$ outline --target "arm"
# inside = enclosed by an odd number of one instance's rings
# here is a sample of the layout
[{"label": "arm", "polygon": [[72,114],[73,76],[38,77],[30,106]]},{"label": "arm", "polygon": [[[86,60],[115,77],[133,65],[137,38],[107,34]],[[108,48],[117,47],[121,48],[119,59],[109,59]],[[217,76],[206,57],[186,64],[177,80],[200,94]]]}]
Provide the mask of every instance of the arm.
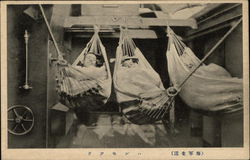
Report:
[{"label": "arm", "polygon": [[65,68],[66,75],[73,78],[80,80],[84,80],[97,79],[105,78],[107,74],[106,70],[104,66],[99,68],[95,67],[90,67],[88,68],[84,67],[77,66],[73,67],[71,68],[73,69]]},{"label": "arm", "polygon": [[86,80],[91,79],[87,74],[87,68],[78,66],[70,66],[72,67],[67,67],[63,69],[63,72],[65,76],[73,78],[79,80]]}]

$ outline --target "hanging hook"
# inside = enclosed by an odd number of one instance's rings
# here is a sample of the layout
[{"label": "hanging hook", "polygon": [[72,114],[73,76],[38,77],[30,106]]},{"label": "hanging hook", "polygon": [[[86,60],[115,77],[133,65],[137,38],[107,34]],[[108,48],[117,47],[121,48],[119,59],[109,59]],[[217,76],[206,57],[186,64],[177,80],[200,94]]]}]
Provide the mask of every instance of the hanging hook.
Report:
[{"label": "hanging hook", "polygon": [[171,29],[169,25],[167,23],[166,34],[167,32],[167,37],[169,37],[171,33]]},{"label": "hanging hook", "polygon": [[124,17],[124,26],[126,32],[128,30],[127,17]]},{"label": "hanging hook", "polygon": [[119,27],[120,31],[121,32],[123,28],[122,28],[121,24]]},{"label": "hanging hook", "polygon": [[100,27],[96,24],[93,26],[94,30],[95,33],[99,33],[100,29]]},{"label": "hanging hook", "polygon": [[126,24],[126,17],[124,17],[124,25],[123,26],[127,25]]},{"label": "hanging hook", "polygon": [[123,36],[124,31],[123,26],[120,25],[119,28],[120,28],[120,32],[119,45],[121,45],[122,44]]},{"label": "hanging hook", "polygon": [[97,17],[94,18],[95,22],[93,26],[94,30],[95,35],[96,34],[98,34],[100,30],[100,27],[97,23]]},{"label": "hanging hook", "polygon": [[127,18],[128,17],[124,17],[124,25],[122,27],[123,39],[124,37],[125,36],[128,34]]},{"label": "hanging hook", "polygon": [[128,31],[128,26],[126,24],[125,28],[126,34]]},{"label": "hanging hook", "polygon": [[142,18],[139,19],[140,23],[140,28],[143,28],[144,27]]},{"label": "hanging hook", "polygon": [[166,36],[169,37],[170,36],[170,32],[171,30],[169,24],[168,20],[167,22],[166,20],[166,27],[167,27],[165,32],[167,33]]}]

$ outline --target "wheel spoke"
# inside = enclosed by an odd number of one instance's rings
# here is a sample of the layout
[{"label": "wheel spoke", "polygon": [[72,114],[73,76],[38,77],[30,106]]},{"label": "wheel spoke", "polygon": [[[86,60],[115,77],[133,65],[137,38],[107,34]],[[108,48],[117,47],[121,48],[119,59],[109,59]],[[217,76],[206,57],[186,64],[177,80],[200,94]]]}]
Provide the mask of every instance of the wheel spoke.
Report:
[{"label": "wheel spoke", "polygon": [[30,119],[23,119],[23,121],[28,122],[32,122],[34,120]]},{"label": "wheel spoke", "polygon": [[22,114],[22,118],[23,117],[27,114],[28,110],[27,110]]},{"label": "wheel spoke", "polygon": [[8,119],[8,121],[16,121],[13,119]]},{"label": "wheel spoke", "polygon": [[15,131],[17,127],[19,124],[17,124],[13,127],[12,131]]},{"label": "wheel spoke", "polygon": [[26,130],[27,132],[27,130],[22,123],[21,125],[25,132]]},{"label": "wheel spoke", "polygon": [[13,109],[13,111],[16,117],[20,116],[19,115],[15,109]]}]

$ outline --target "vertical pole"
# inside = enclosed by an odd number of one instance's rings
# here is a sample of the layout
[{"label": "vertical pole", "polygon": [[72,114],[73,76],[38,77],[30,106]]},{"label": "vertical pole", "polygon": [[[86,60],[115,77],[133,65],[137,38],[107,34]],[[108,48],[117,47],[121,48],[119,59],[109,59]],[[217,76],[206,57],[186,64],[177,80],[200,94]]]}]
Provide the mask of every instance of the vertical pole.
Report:
[{"label": "vertical pole", "polygon": [[28,67],[28,43],[29,35],[27,30],[25,30],[25,32],[24,36],[25,42],[26,56],[26,65],[25,72],[26,70],[25,77],[25,84],[24,85],[19,87],[20,88],[26,89],[27,90],[33,88],[29,86],[28,81],[28,70],[29,72]]},{"label": "vertical pole", "polygon": [[29,36],[27,30],[25,30],[24,38],[25,40],[26,54],[26,71],[25,82],[25,86],[29,85],[28,84],[28,42]]}]

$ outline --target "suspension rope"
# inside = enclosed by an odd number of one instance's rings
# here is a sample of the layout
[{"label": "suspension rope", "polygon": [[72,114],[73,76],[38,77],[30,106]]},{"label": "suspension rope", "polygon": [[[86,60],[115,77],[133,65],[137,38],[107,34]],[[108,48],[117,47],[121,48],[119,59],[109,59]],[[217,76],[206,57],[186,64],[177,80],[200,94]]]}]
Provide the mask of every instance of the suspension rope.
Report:
[{"label": "suspension rope", "polygon": [[49,24],[45,14],[44,11],[44,10],[41,4],[39,4],[39,7],[40,9],[45,22],[50,35],[52,39],[53,43],[55,46],[58,56],[59,61],[60,60],[63,60],[63,57],[59,49],[58,45],[52,32]]},{"label": "suspension rope", "polygon": [[231,28],[214,46],[204,57],[200,62],[188,76],[180,83],[181,84],[174,89],[177,89],[177,93],[175,94],[178,94],[183,86],[186,82],[194,73],[204,62],[214,51],[228,36],[232,33],[237,26],[241,23],[242,19],[242,18],[236,22],[234,26],[231,27]]}]

